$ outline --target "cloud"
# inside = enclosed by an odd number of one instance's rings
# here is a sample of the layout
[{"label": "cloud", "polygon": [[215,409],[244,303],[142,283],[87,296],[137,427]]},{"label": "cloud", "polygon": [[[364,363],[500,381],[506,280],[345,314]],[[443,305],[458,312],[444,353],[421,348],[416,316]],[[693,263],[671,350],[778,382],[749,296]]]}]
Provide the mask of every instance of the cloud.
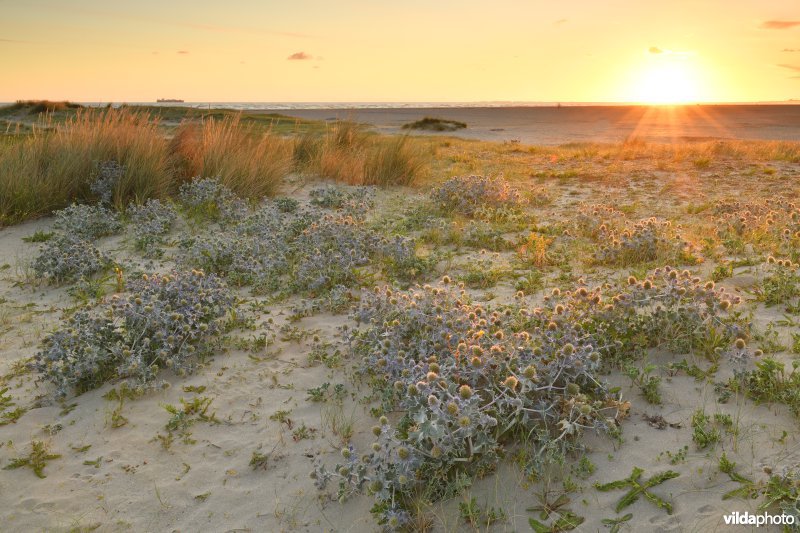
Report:
[{"label": "cloud", "polygon": [[792,70],[796,72],[800,72],[800,66],[796,65],[784,64],[778,64],[777,66],[787,69]]},{"label": "cloud", "polygon": [[553,24],[556,25],[561,25],[567,22],[569,20],[565,18],[555,20]]},{"label": "cloud", "polygon": [[287,57],[288,60],[308,60],[313,59],[313,56],[312,56],[308,54],[303,51],[299,51],[301,52],[296,52],[292,54]]},{"label": "cloud", "polygon": [[27,41],[26,41],[11,39],[0,38],[0,42],[5,43],[27,43]]},{"label": "cloud", "polygon": [[181,50],[177,51],[177,54],[181,55],[185,55],[189,54],[189,51],[185,50]]},{"label": "cloud", "polygon": [[783,52],[800,52],[800,48],[785,48],[784,47]]},{"label": "cloud", "polygon": [[663,50],[655,46],[651,46],[648,51],[652,54],[662,54],[663,52]]},{"label": "cloud", "polygon": [[769,20],[771,21],[766,21],[761,24],[761,28],[766,29],[789,29],[796,26],[800,26],[800,21],[793,21],[773,20]]}]

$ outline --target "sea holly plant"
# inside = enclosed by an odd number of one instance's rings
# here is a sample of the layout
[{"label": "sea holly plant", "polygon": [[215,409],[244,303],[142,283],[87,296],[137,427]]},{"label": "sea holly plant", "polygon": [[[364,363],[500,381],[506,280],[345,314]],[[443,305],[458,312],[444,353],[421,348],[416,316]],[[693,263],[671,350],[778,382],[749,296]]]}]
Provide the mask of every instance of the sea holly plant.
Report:
[{"label": "sea holly plant", "polygon": [[[616,422],[627,414],[628,404],[612,396],[597,377],[601,366],[633,358],[655,345],[685,352],[714,330],[728,343],[747,328],[731,309],[739,299],[684,272],[665,266],[641,280],[632,278],[622,285],[590,288],[580,279],[572,291],[553,290],[538,307],[527,306],[524,294],[518,294],[515,303],[491,309],[471,302],[467,293],[445,276],[440,287],[425,286],[403,291],[387,286],[364,295],[355,316],[362,326],[346,333],[359,376],[370,386],[384,413],[399,412],[399,419],[392,424],[386,416],[375,429],[376,440],[367,453],[345,452],[347,461],[329,469],[321,463],[314,474],[321,489],[334,479],[338,481],[340,499],[361,491],[374,495],[379,522],[402,521],[409,508],[408,501],[422,478],[435,497],[446,497],[454,477],[477,475],[493,470],[505,444],[523,438],[535,447],[529,463],[537,465],[546,451],[553,448],[580,449],[579,436],[584,431],[616,432]],[[630,497],[648,493],[637,489]]]},{"label": "sea holly plant", "polygon": [[481,214],[485,217],[490,214],[492,209],[518,210],[524,205],[524,201],[518,190],[510,186],[506,180],[499,176],[492,177],[475,175],[452,177],[431,192],[431,200],[444,212],[469,218],[473,218]]},{"label": "sea holly plant", "polygon": [[117,233],[123,228],[116,212],[100,205],[74,204],[66,208],[55,212],[56,221],[54,226],[62,232],[45,241],[32,266],[36,277],[54,283],[72,282],[90,277],[109,268],[113,262],[108,255],[100,251],[93,243],[96,239]]},{"label": "sea holly plant", "polygon": [[116,212],[102,205],[73,204],[55,212],[55,222],[54,227],[71,236],[89,240],[112,235],[121,231],[122,227],[119,216]]},{"label": "sea holly plant", "polygon": [[[223,275],[234,285],[251,285],[256,292],[271,293],[280,290],[322,298],[332,292],[360,285],[366,269],[383,270],[390,277],[407,281],[423,275],[435,265],[435,259],[418,257],[414,240],[399,236],[388,239],[365,224],[364,217],[369,208],[369,203],[349,204],[353,211],[324,209],[311,205],[285,212],[274,202],[270,202],[240,220],[231,223],[229,231],[204,235],[183,241],[180,262],[188,267],[199,268]],[[353,193],[353,198],[360,199],[361,195]],[[328,206],[333,200],[322,202]]]},{"label": "sea holly plant", "polygon": [[110,268],[113,262],[109,256],[101,251],[90,242],[71,235],[58,235],[45,243],[39,254],[34,260],[32,265],[33,271],[37,278],[56,284],[71,282],[89,278]]},{"label": "sea holly plant", "polygon": [[177,217],[177,212],[169,203],[163,203],[157,199],[149,199],[145,204],[132,204],[128,206],[127,213],[131,221],[137,249],[142,251],[148,257],[157,257],[161,255],[160,246],[163,245],[165,236],[170,230]]},{"label": "sea holly plant", "polygon": [[333,480],[338,481],[340,499],[362,491],[375,495],[379,523],[398,528],[408,519],[408,504],[423,479],[436,498],[447,495],[449,480],[462,475],[481,475],[494,469],[505,442],[531,435],[543,442],[573,442],[583,430],[610,431],[628,408],[610,395],[594,375],[600,364],[600,356],[593,336],[567,321],[556,323],[555,308],[535,311],[520,304],[493,310],[469,303],[466,292],[449,287],[450,279],[444,279],[442,288],[427,286],[399,292],[386,286],[364,296],[355,317],[366,326],[351,333],[348,340],[355,358],[360,359],[360,374],[387,411],[400,410],[403,415],[395,425],[384,415],[373,429],[375,440],[368,452],[360,453],[351,448],[343,450],[343,461],[331,470],[320,463],[314,474],[321,489]]},{"label": "sea holly plant", "polygon": [[595,254],[595,260],[599,263],[603,264],[624,266],[657,260],[687,260],[691,258],[688,244],[682,240],[680,235],[672,226],[671,222],[651,217],[634,224],[624,231],[617,232],[604,225],[599,231],[598,240],[604,243]]},{"label": "sea holly plant", "polygon": [[95,308],[78,310],[57,330],[45,339],[42,350],[36,354],[33,367],[56,385],[56,395],[61,398],[72,392],[81,393],[95,388],[112,379],[123,378],[138,390],[153,386],[160,368],[168,368],[181,375],[192,371],[200,357],[210,350],[211,341],[220,330],[218,320],[234,306],[234,298],[222,280],[213,275],[206,275],[201,270],[192,272],[145,276],[128,282],[129,295],[113,297],[110,301]]},{"label": "sea holly plant", "polygon": [[246,215],[248,209],[247,202],[241,198],[215,178],[202,178],[198,177],[180,186],[179,199],[185,208],[189,217],[194,220],[210,220],[225,224],[239,219]]},{"label": "sea holly plant", "polygon": [[673,510],[672,503],[664,499],[649,490],[671,479],[679,477],[680,473],[670,470],[655,475],[645,481],[641,480],[644,470],[638,467],[634,467],[629,477],[624,479],[604,484],[599,484],[595,485],[596,489],[603,492],[628,488],[628,491],[618,502],[615,508],[616,513],[620,512],[625,508],[634,503],[642,496],[649,501],[658,507],[664,509],[668,514],[672,514]]}]

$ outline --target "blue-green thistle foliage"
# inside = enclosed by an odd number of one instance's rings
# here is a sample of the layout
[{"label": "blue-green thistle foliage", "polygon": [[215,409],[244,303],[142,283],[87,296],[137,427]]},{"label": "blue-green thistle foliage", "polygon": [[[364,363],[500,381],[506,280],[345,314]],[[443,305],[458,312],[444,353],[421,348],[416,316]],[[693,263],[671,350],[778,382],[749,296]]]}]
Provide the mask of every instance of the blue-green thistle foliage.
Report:
[{"label": "blue-green thistle foliage", "polygon": [[128,206],[127,212],[131,222],[135,239],[136,248],[142,251],[148,257],[157,257],[161,255],[161,247],[164,243],[165,235],[168,234],[177,217],[177,213],[173,206],[156,199],[149,199],[145,204],[132,204]]},{"label": "blue-green thistle foliage", "polygon": [[44,341],[42,350],[35,355],[34,367],[56,385],[55,394],[60,397],[93,389],[112,379],[125,378],[132,387],[145,388],[155,385],[158,371],[166,367],[181,375],[193,370],[198,360],[210,347],[210,342],[219,331],[218,320],[234,305],[234,298],[223,281],[216,276],[197,271],[178,274],[145,276],[128,282],[129,294],[115,297],[96,308],[79,310]]},{"label": "blue-green thistle foliage", "polygon": [[71,206],[55,212],[55,228],[60,231],[56,236],[43,244],[38,255],[33,262],[32,268],[36,277],[55,283],[73,282],[83,278],[87,278],[106,269],[111,263],[110,257],[99,251],[93,243],[96,239],[117,233],[123,228],[116,212],[100,205],[72,204]]},{"label": "blue-green thistle foliage", "polygon": [[272,292],[282,287],[290,292],[321,296],[338,286],[350,287],[359,284],[359,270],[372,264],[384,265],[399,277],[410,277],[430,266],[416,256],[414,240],[399,236],[388,239],[366,225],[364,219],[372,205],[371,189],[359,188],[352,190],[326,187],[311,191],[311,206],[293,206],[287,211],[285,202],[269,202],[242,217],[223,232],[214,232],[185,240],[181,245],[184,251],[180,260],[185,265],[224,275],[235,285],[251,285],[260,292]]},{"label": "blue-green thistle foliage", "polygon": [[524,203],[519,191],[512,187],[501,177],[471,175],[451,178],[431,192],[431,198],[440,209],[448,213],[460,215],[466,217],[475,217],[484,209],[519,209]]},{"label": "blue-green thistle foliage", "polygon": [[374,495],[379,522],[388,527],[402,527],[415,493],[423,484],[432,495],[444,496],[449,481],[460,472],[473,476],[493,470],[506,444],[524,440],[538,449],[579,446],[577,439],[583,431],[615,432],[618,420],[626,415],[627,406],[611,394],[598,376],[602,364],[640,355],[641,351],[655,346],[684,349],[662,334],[666,330],[687,332],[682,341],[689,347],[713,328],[731,342],[744,330],[737,316],[728,312],[738,299],[685,273],[665,266],[641,281],[632,278],[626,285],[591,288],[581,281],[572,291],[553,290],[540,307],[529,307],[521,293],[513,304],[490,309],[470,302],[468,295],[443,278],[443,287],[420,286],[404,292],[385,286],[363,296],[355,317],[362,325],[347,336],[360,375],[380,401],[384,412],[401,412],[400,420],[393,424],[385,416],[374,429],[375,441],[369,450],[359,453],[350,448],[343,451],[344,461],[331,468],[319,463],[313,474],[320,489],[335,479],[341,499],[362,491]]}]

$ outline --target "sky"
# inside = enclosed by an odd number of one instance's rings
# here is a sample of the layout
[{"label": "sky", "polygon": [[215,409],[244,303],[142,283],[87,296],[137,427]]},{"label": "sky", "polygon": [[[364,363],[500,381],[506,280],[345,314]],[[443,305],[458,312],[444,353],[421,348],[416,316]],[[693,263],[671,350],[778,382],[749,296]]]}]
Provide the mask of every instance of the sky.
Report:
[{"label": "sky", "polygon": [[163,98],[223,102],[446,102],[508,101],[581,102],[715,102],[782,101],[800,97],[800,3],[796,0],[526,0],[278,0],[139,0],[135,2],[88,0],[0,0],[0,101],[32,99],[115,102],[143,102]]}]

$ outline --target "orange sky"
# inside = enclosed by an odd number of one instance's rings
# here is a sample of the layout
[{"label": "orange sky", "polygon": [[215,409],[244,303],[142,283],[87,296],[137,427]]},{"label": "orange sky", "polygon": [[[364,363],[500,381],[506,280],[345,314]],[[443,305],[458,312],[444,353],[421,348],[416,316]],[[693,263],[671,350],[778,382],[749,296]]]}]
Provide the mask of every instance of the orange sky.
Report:
[{"label": "orange sky", "polygon": [[134,2],[0,0],[0,63],[3,71],[0,102],[26,98],[69,99],[79,101],[150,101],[160,97],[182,98],[188,101],[470,101],[501,100],[528,101],[774,101],[800,98],[800,5],[797,0],[728,1],[714,0],[663,0],[659,2],[618,0],[497,0],[491,3],[468,0],[293,0],[165,1],[141,0]]}]

